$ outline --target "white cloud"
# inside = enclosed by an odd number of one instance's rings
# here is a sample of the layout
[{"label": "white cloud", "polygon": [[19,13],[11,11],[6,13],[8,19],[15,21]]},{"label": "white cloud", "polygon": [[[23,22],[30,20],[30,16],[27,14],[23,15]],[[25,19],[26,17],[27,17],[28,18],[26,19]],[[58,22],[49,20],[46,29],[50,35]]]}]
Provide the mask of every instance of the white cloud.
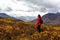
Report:
[{"label": "white cloud", "polygon": [[[37,9],[39,9],[38,7],[40,7],[31,3],[27,4],[29,3],[26,3],[26,1],[22,1],[10,0],[0,0],[0,9],[2,9],[1,12],[4,12],[11,16],[17,17],[22,16],[38,16],[36,15],[40,13]],[[12,11],[10,12],[9,13],[10,9],[9,11],[8,7],[11,8]],[[45,14],[43,13],[41,13],[41,15]],[[35,8],[36,8],[36,9],[35,9]]]},{"label": "white cloud", "polygon": [[[39,13],[41,16],[42,16],[46,14],[46,13],[41,12],[37,11],[33,12],[24,12],[18,11],[14,12],[15,11],[11,12],[5,12],[9,15],[14,17],[25,16],[36,16],[36,18]],[[14,15],[15,16],[13,16],[13,15]]]},{"label": "white cloud", "polygon": [[[60,9],[60,0],[26,0],[28,1],[39,6],[42,6],[43,10],[44,9],[44,7],[47,12],[51,12],[52,10],[55,11],[53,10],[59,11]],[[40,8],[42,7],[38,7]],[[44,12],[44,10],[42,11]],[[42,9],[40,9],[40,10],[41,10]]]},{"label": "white cloud", "polygon": [[17,16],[38,16],[36,15],[41,14],[41,16],[45,14],[47,13],[45,12],[55,12],[60,11],[60,0],[0,0],[0,12],[5,12],[9,15],[17,17],[15,16],[19,17]]}]

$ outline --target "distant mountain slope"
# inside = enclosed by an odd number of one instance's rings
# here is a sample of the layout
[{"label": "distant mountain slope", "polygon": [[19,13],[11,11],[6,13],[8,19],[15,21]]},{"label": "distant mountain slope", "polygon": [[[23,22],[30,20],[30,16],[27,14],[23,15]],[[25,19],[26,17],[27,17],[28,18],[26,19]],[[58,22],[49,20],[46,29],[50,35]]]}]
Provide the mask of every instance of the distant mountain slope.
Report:
[{"label": "distant mountain slope", "polygon": [[23,21],[21,20],[16,18],[8,15],[5,13],[0,13],[0,19],[6,19],[7,18],[11,19],[16,22],[17,21]]},{"label": "distant mountain slope", "polygon": [[35,23],[37,19],[32,20],[31,22]]},{"label": "distant mountain slope", "polygon": [[34,20],[32,19],[36,19],[36,17],[34,16],[26,16],[14,17],[10,16],[5,13],[0,13],[0,19],[3,18],[9,18],[16,19],[13,21],[29,21],[27,22]]},{"label": "distant mountain slope", "polygon": [[0,13],[0,17],[10,18],[12,17],[4,13]]},{"label": "distant mountain slope", "polygon": [[[44,24],[48,24],[55,25],[55,24],[60,25],[60,13],[47,13],[46,15],[42,16],[42,17]],[[36,19],[32,20],[34,21],[30,21],[32,22],[36,22]]]},{"label": "distant mountain slope", "polygon": [[60,24],[60,13],[49,13],[45,15],[42,17],[42,18],[45,24],[49,24],[53,25],[56,24]]},{"label": "distant mountain slope", "polygon": [[21,16],[16,18],[24,21],[33,21],[31,20],[36,19],[36,17],[34,16]]}]

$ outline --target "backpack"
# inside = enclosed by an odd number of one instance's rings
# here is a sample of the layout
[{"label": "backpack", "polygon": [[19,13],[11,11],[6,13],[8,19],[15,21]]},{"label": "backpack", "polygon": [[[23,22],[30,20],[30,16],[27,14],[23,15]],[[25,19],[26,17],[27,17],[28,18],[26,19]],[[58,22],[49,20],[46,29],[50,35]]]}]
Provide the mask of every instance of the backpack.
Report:
[{"label": "backpack", "polygon": [[40,23],[43,24],[43,21],[42,18]]}]

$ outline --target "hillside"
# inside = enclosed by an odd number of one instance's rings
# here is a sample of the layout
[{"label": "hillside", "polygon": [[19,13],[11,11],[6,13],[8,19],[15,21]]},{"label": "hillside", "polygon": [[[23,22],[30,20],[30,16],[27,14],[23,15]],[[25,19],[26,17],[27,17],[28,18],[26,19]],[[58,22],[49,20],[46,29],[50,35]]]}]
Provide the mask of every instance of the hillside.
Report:
[{"label": "hillside", "polygon": [[5,13],[0,13],[0,17],[9,18],[13,18]]},{"label": "hillside", "polygon": [[0,19],[3,18],[8,18],[15,19],[14,22],[15,20],[20,21],[24,21],[29,22],[33,20],[33,19],[37,19],[36,18],[35,16],[25,16],[15,17],[8,15],[5,13],[0,13]]},{"label": "hillside", "polygon": [[36,17],[34,16],[21,16],[16,18],[21,20],[30,22],[31,21],[34,19],[36,19]]},{"label": "hillside", "polygon": [[[60,13],[49,13],[47,14],[43,16],[42,15],[42,19],[44,23],[44,24],[53,25],[60,25]],[[30,21],[32,22],[36,22],[36,19],[32,20],[34,21]]]},{"label": "hillside", "polygon": [[53,27],[50,25],[51,26],[47,25],[43,25],[44,27],[44,32],[38,33],[36,27],[36,25],[30,22],[16,21],[16,22],[11,20],[14,20],[9,18],[10,19],[5,18],[7,19],[1,19],[0,22],[0,40],[60,40],[60,31],[59,33],[60,29],[60,26],[56,26],[58,27],[54,26]]},{"label": "hillside", "polygon": [[60,25],[60,13],[49,13],[45,15],[42,17],[42,18],[45,24],[57,25]]},{"label": "hillside", "polygon": [[18,19],[14,17],[10,16],[5,13],[0,13],[0,20],[2,20],[6,19],[11,20],[16,22],[17,21],[24,21],[19,19]]}]

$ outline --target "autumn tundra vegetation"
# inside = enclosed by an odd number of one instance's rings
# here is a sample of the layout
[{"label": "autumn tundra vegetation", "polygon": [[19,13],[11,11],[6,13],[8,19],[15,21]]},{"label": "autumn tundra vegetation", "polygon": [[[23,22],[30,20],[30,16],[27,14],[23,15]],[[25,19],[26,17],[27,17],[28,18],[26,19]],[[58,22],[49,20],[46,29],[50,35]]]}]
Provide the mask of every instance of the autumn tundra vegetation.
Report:
[{"label": "autumn tundra vegetation", "polygon": [[60,26],[56,25],[47,25],[43,24],[42,26],[44,27],[43,30],[43,32],[39,33],[37,32],[36,25],[34,23],[30,22],[25,22],[20,20],[20,21],[9,18],[3,18],[1,19],[0,20],[0,40],[60,40]]}]

